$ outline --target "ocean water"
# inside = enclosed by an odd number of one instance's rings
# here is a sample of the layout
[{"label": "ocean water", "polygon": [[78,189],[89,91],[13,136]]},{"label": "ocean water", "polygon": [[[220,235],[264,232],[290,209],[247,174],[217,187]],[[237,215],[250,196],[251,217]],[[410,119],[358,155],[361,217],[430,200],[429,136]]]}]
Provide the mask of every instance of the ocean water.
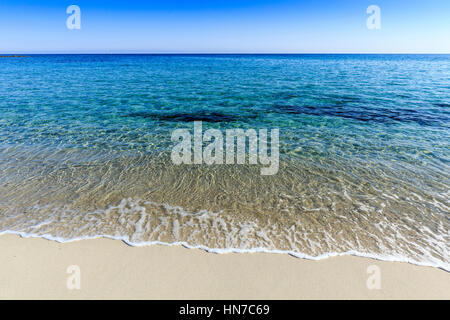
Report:
[{"label": "ocean water", "polygon": [[[219,252],[282,252],[314,260],[335,255],[351,254],[438,267],[450,271],[450,55],[32,55],[27,58],[0,58],[0,233],[14,233],[63,241],[102,237],[120,239],[132,245],[177,244]],[[261,176],[258,165],[174,165],[169,157],[172,149],[171,133],[178,128],[193,129],[194,120],[202,120],[204,129],[280,129],[280,165],[278,173],[272,176]]]}]

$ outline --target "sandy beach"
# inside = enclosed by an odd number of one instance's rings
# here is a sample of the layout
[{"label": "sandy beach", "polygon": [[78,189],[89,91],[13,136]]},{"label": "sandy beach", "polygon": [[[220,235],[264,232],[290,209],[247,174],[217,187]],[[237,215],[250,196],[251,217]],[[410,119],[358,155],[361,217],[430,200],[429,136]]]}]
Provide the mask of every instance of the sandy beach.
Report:
[{"label": "sandy beach", "polygon": [[[259,316],[282,318],[281,311],[304,315],[304,300],[450,300],[450,25],[448,21],[450,1],[383,1],[374,4],[357,1],[302,1],[280,0],[248,1],[80,1],[79,5],[52,1],[2,1],[0,13],[0,171],[0,300],[154,300],[144,305],[146,316],[161,312],[168,317]],[[313,302],[316,315],[328,311]],[[421,308],[415,301],[411,313]],[[13,307],[13,311],[37,310]],[[344,314],[352,310],[344,303]],[[385,308],[367,308],[383,312]]]},{"label": "sandy beach", "polygon": [[[318,261],[311,261],[280,254],[216,254],[194,249],[162,246],[131,247],[120,241],[105,239],[86,240],[64,243],[35,238],[24,238],[14,235],[2,235],[0,239],[1,254],[0,277],[0,299],[7,299],[450,299],[450,273],[436,268],[416,266],[407,263],[389,262],[350,256],[336,257]],[[78,266],[80,273],[80,289],[67,289],[67,279],[75,274],[66,272],[70,266]],[[369,266],[377,266],[380,273],[380,289],[368,289],[367,280],[371,275]]]}]

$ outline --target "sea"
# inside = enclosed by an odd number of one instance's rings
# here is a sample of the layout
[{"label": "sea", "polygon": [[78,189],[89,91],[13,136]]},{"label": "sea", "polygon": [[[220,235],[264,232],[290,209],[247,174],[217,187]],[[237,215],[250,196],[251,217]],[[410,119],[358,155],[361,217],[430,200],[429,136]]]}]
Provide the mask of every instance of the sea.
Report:
[{"label": "sea", "polygon": [[[62,242],[103,237],[120,240],[132,246],[160,244],[199,248],[216,253],[239,252],[268,252],[289,254],[298,258],[319,259],[342,255],[355,255],[390,261],[400,261],[450,270],[450,55],[349,55],[345,54],[259,55],[156,55],[74,54],[70,55],[36,55],[0,59],[0,234],[18,234],[25,237],[39,237]],[[279,131],[279,167],[274,175],[261,175],[261,164],[241,163],[174,163],[171,157],[174,146],[173,133],[178,129],[194,131],[194,122],[200,121],[204,130],[215,129],[224,133],[230,129]]]}]

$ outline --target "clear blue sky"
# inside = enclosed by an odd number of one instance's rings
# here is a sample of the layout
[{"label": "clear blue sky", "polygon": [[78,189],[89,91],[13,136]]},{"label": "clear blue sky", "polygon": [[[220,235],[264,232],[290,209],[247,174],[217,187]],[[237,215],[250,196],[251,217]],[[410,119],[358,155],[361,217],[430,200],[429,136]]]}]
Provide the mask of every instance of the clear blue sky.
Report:
[{"label": "clear blue sky", "polygon": [[[0,53],[199,53],[415,53],[450,53],[450,0],[244,0],[153,0],[149,1],[125,0],[45,0],[0,0]],[[67,30],[66,25],[66,8],[74,3],[81,8],[81,30]],[[370,30],[366,27],[367,7],[374,4],[381,8],[381,30]]]}]

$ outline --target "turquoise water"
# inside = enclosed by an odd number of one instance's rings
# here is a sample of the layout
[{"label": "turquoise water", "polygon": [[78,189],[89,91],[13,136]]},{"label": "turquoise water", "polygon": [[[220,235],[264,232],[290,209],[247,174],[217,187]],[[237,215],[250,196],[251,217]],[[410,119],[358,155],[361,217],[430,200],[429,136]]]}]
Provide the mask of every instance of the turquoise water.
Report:
[{"label": "turquoise water", "polygon": [[[288,252],[310,258],[349,253],[436,266],[449,270],[450,154],[450,55],[32,55],[27,58],[4,58],[0,60],[0,232],[12,232],[64,241],[89,237],[105,236],[124,240],[131,244],[178,243],[215,250]],[[174,166],[168,157],[172,148],[171,134],[175,128],[192,128],[194,120],[203,121],[204,128],[280,128],[280,171],[274,177],[260,177],[253,166]]]}]

